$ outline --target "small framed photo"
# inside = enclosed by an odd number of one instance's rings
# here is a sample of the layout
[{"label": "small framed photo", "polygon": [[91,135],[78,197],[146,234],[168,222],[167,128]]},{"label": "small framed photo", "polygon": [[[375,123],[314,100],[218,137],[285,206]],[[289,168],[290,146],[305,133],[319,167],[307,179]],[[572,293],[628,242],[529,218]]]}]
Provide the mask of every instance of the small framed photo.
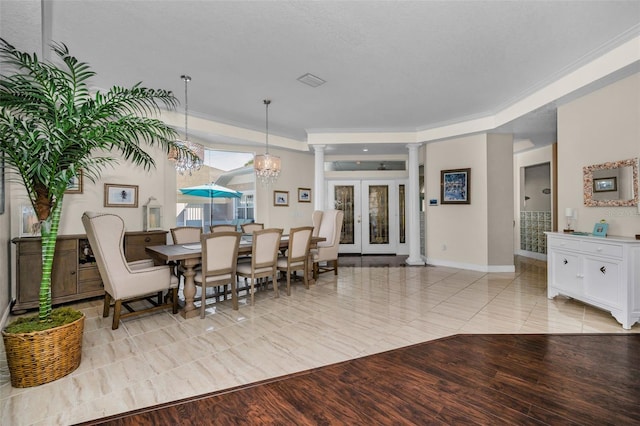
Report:
[{"label": "small framed photo", "polygon": [[138,185],[106,184],[105,182],[104,187],[104,207],[123,207],[138,208]]},{"label": "small framed photo", "polygon": [[306,203],[310,203],[311,201],[311,189],[309,188],[298,188],[298,202]]},{"label": "small framed photo", "polygon": [[441,204],[470,204],[470,168],[461,169],[443,170],[441,172]]},{"label": "small framed photo", "polygon": [[605,223],[599,222],[594,225],[593,236],[602,237],[606,237],[608,229],[608,223]]},{"label": "small framed photo", "polygon": [[289,192],[287,191],[282,191],[274,190],[274,206],[288,206],[289,204]]},{"label": "small framed photo", "polygon": [[593,178],[593,192],[610,192],[617,191],[617,177],[608,177],[604,178]]},{"label": "small framed photo", "polygon": [[68,184],[66,189],[65,194],[82,194],[83,192],[83,175],[82,171],[79,171],[78,175],[70,180]]},{"label": "small framed photo", "polygon": [[40,236],[40,224],[37,217],[32,205],[28,204],[21,205],[20,226],[20,236]]}]

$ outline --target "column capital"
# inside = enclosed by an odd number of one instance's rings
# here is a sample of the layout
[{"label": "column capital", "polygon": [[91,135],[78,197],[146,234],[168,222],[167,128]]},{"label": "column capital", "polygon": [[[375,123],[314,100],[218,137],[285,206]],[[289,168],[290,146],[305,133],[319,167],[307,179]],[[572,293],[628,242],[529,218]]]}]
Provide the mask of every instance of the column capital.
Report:
[{"label": "column capital", "polygon": [[311,145],[311,146],[315,152],[323,152],[326,147],[326,145]]}]

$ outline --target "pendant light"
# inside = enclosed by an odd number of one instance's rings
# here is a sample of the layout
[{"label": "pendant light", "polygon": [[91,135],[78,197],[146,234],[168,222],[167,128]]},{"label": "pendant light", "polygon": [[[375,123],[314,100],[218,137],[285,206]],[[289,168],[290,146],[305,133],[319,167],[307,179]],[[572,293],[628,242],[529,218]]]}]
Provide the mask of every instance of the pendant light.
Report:
[{"label": "pendant light", "polygon": [[257,179],[264,185],[268,185],[275,182],[279,176],[281,169],[281,162],[280,158],[269,154],[268,127],[268,108],[271,102],[270,100],[266,99],[263,101],[266,111],[266,152],[262,155],[256,155],[254,162],[254,168]]},{"label": "pendant light", "polygon": [[187,172],[190,176],[193,171],[197,171],[202,167],[204,159],[204,146],[200,144],[189,141],[188,134],[188,125],[187,121],[188,117],[188,82],[191,81],[191,77],[187,75],[182,75],[181,78],[184,82],[185,86],[185,140],[175,140],[176,143],[189,150],[194,154],[195,158],[191,156],[181,153],[176,150],[171,150],[169,154],[169,159],[175,162],[175,168],[178,173],[183,175]]}]

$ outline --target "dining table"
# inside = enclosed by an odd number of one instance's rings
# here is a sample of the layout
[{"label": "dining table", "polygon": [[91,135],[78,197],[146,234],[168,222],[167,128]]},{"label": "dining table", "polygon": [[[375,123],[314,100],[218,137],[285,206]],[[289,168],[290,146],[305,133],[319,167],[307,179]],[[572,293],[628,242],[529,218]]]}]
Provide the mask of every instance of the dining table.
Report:
[{"label": "dining table", "polygon": [[[200,243],[192,243],[190,244],[174,244],[147,246],[145,250],[150,257],[160,264],[173,263],[181,265],[184,270],[184,286],[183,291],[184,301],[184,305],[181,310],[181,314],[185,319],[199,315],[199,311],[194,302],[196,293],[196,288],[194,278],[196,274],[195,267],[201,263],[202,252]],[[252,251],[252,242],[251,235],[243,235],[240,242],[238,252],[238,257],[243,256],[250,255]],[[282,235],[279,246],[279,250],[283,251],[288,248],[289,240],[289,235]],[[325,241],[327,238],[314,236],[311,239],[310,248],[315,248],[319,242]],[[314,282],[312,275],[308,279],[310,284]]]}]

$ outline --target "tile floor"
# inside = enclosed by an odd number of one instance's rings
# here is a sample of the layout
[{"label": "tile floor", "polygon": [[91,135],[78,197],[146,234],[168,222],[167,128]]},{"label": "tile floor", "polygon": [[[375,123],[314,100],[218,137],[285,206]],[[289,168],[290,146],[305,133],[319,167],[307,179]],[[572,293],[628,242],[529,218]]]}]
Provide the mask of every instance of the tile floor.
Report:
[{"label": "tile floor", "polygon": [[0,424],[5,425],[66,425],[231,387],[459,333],[639,333],[640,325],[627,332],[607,313],[569,299],[547,300],[546,295],[546,263],[518,257],[515,273],[485,273],[442,267],[357,266],[346,262],[337,275],[325,274],[307,291],[301,283],[293,285],[291,297],[274,298],[272,290],[258,292],[253,309],[241,298],[240,311],[232,311],[229,301],[211,306],[205,319],[195,318],[185,320],[180,316],[165,312],[124,320],[118,330],[110,330],[111,318],[102,319],[100,300],[76,304],[86,315],[82,363],[75,372],[55,382],[33,388],[19,389],[10,386],[3,347],[0,357]]}]

